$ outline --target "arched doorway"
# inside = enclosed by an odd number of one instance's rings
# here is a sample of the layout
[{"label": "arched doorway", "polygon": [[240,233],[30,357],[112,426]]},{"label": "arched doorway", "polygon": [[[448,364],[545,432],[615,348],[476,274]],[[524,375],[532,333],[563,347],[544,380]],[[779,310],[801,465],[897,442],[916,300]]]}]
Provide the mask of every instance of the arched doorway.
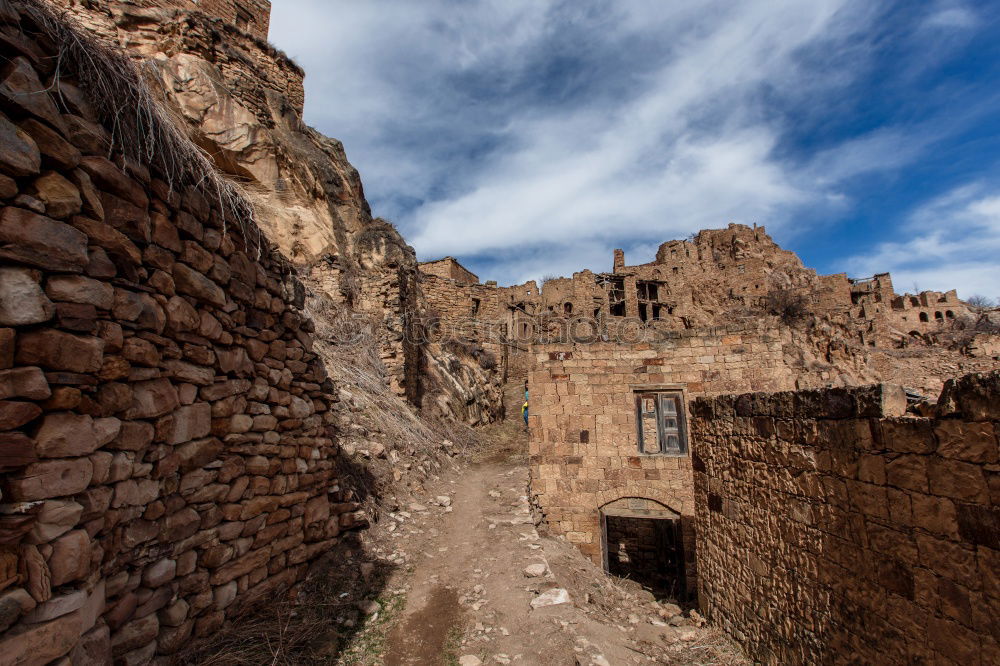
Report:
[{"label": "arched doorway", "polygon": [[606,504],[600,510],[604,570],[610,574],[635,581],[659,598],[684,599],[688,595],[685,574],[685,547],[680,514],[660,502],[644,498],[628,497]]}]

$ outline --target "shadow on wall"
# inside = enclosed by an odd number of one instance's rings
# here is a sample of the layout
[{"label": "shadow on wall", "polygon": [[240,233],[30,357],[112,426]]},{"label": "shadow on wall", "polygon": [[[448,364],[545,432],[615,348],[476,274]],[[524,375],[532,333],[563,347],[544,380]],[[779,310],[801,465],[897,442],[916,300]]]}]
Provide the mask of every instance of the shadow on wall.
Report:
[{"label": "shadow on wall", "polygon": [[[312,564],[304,581],[275,600],[256,599],[239,609],[228,629],[219,632],[206,642],[180,655],[179,664],[252,664],[281,663],[290,664],[331,663],[341,658],[352,664],[355,651],[363,652],[363,646],[354,646],[355,636],[363,627],[375,625],[375,632],[388,632],[391,619],[402,607],[404,596],[386,593],[386,585],[397,565],[376,558],[366,543],[364,532],[352,531],[343,534],[336,545]],[[355,463],[342,453],[337,460],[337,478],[347,487],[343,497],[368,507],[378,506],[377,480],[365,465]]]}]

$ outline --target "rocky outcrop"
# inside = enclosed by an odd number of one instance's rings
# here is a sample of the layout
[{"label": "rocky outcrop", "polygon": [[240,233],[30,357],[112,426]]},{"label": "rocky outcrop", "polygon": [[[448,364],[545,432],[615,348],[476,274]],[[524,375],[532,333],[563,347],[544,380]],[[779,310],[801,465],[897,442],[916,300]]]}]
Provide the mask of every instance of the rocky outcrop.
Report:
[{"label": "rocky outcrop", "polygon": [[[432,413],[465,422],[488,422],[497,411],[487,385],[499,380],[476,366],[449,372],[429,357],[421,327],[427,305],[419,284],[415,254],[391,223],[372,218],[358,173],[347,160],[342,144],[313,130],[302,122],[302,70],[267,43],[209,16],[176,8],[139,7],[125,2],[108,2],[97,5],[60,0],[78,21],[110,43],[124,47],[141,62],[152,85],[195,143],[205,150],[218,169],[240,183],[268,240],[294,265],[308,287],[379,322],[375,333],[388,387],[418,408],[424,405],[425,385],[433,387]],[[478,405],[469,410],[469,396]]]}]

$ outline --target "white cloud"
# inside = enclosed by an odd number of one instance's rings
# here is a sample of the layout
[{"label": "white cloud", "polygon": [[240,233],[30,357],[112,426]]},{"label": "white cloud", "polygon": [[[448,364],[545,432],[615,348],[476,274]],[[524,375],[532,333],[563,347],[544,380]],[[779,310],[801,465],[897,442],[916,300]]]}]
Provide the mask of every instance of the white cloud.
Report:
[{"label": "white cloud", "polygon": [[870,274],[890,270],[897,292],[913,291],[915,285],[924,290],[945,291],[956,287],[963,298],[978,294],[995,297],[1000,295],[1000,187],[978,182],[955,189],[923,205],[912,213],[907,224],[897,231],[901,240],[879,244],[872,252],[855,256],[848,260],[848,267],[856,274]]},{"label": "white cloud", "polygon": [[[307,121],[341,140],[361,174],[375,214],[393,218],[423,259],[452,253],[502,282],[586,268],[605,270],[612,246],[641,247],[733,221],[766,224],[770,231],[790,235],[795,211],[807,205],[844,211],[853,203],[842,184],[856,175],[896,169],[919,158],[933,140],[931,129],[884,126],[836,145],[824,144],[816,157],[788,157],[781,146],[790,121],[773,113],[768,97],[775,92],[801,108],[825,103],[865,71],[884,3],[871,0],[704,0],[700,2],[552,0],[381,0],[285,0],[275,2],[271,38],[306,67]],[[961,5],[938,5],[923,23],[961,24]],[[931,49],[920,63],[935,60]]]}]

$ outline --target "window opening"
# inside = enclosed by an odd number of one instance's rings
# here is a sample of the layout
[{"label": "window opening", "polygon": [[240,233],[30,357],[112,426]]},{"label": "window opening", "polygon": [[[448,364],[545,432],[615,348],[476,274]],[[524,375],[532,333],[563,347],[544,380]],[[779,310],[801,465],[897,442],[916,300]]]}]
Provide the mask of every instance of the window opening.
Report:
[{"label": "window opening", "polygon": [[641,454],[686,455],[688,448],[686,426],[684,418],[683,395],[682,391],[665,391],[661,392],[637,392],[636,397],[638,447]]}]

